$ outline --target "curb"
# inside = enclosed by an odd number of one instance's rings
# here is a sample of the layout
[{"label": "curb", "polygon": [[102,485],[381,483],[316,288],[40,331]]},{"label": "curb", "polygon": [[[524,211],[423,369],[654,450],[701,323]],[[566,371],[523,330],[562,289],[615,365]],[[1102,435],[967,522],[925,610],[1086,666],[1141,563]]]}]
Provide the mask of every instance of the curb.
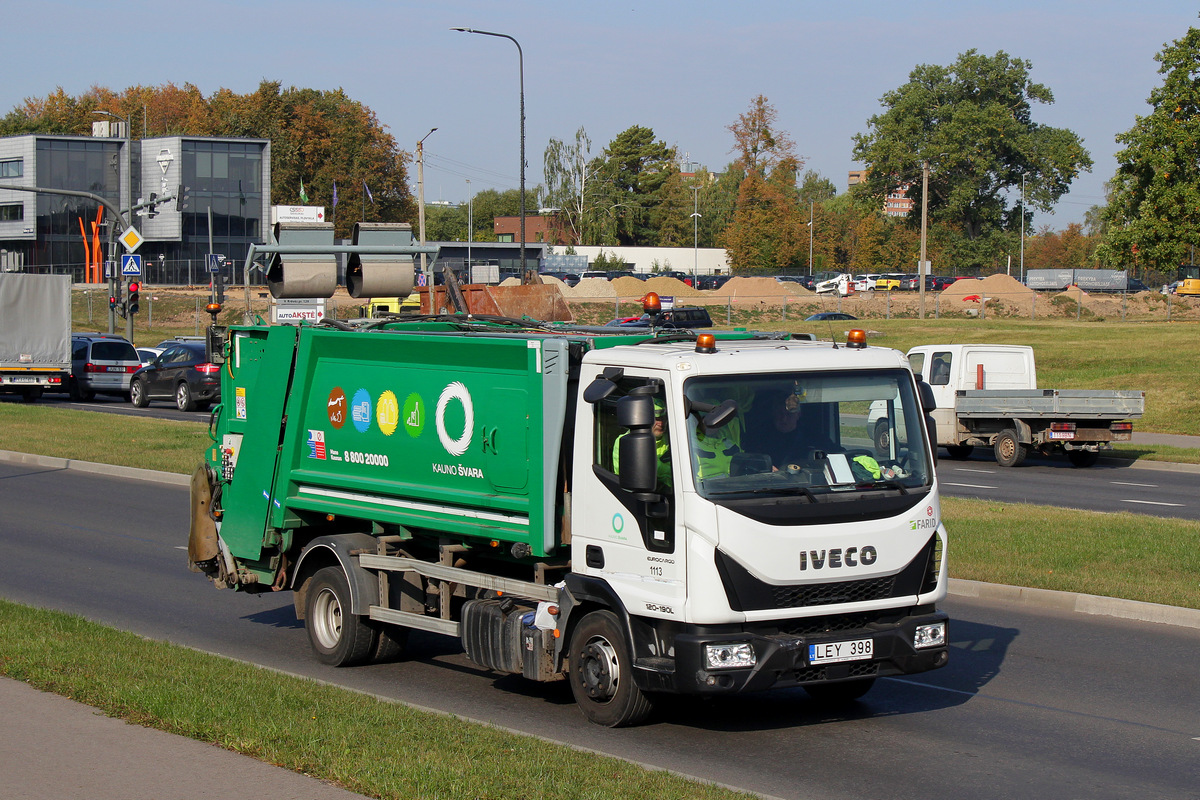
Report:
[{"label": "curb", "polygon": [[[1016,603],[1038,608],[1111,617],[1200,629],[1200,610],[1069,592],[1014,586],[951,578],[948,582],[948,595]],[[178,486],[190,486],[190,476],[137,468],[116,466],[83,461],[0,450],[0,461],[56,469],[64,469]]]},{"label": "curb", "polygon": [[1200,610],[1070,592],[1014,586],[951,578],[949,582],[949,595],[987,600],[996,600],[1045,609],[1087,614],[1200,629]]},{"label": "curb", "polygon": [[190,476],[145,469],[104,464],[64,458],[36,455],[4,450],[0,450],[0,461],[61,470],[71,470],[178,486],[190,486]]}]

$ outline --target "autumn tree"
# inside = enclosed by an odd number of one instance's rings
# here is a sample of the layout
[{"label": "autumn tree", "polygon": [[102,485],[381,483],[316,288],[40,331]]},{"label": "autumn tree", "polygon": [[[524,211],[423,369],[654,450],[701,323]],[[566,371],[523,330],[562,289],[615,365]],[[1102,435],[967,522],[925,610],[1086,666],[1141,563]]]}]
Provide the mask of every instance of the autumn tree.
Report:
[{"label": "autumn tree", "polygon": [[1165,46],[1154,58],[1160,63],[1159,73],[1164,76],[1162,85],[1153,90],[1148,99],[1152,112],[1137,118],[1133,127],[1115,138],[1124,148],[1117,153],[1118,169],[1112,183],[1112,195],[1104,217],[1109,224],[1104,247],[1108,258],[1168,271],[1182,262],[1192,263],[1192,252],[1200,240],[1200,130],[1200,30],[1192,26],[1185,36]]},{"label": "autumn tree", "polygon": [[868,120],[869,131],[855,135],[853,157],[869,168],[868,180],[858,190],[876,199],[880,205],[888,193],[904,186],[916,204],[909,223],[917,226],[920,218],[922,162],[930,162],[929,220],[948,223],[974,245],[962,248],[964,259],[973,259],[973,267],[994,259],[1004,244],[1000,239],[985,243],[975,241],[1001,230],[1019,230],[1021,213],[1014,191],[1026,176],[1025,201],[1028,206],[1048,212],[1081,171],[1091,171],[1092,161],[1078,136],[1068,129],[1047,126],[1033,121],[1032,103],[1052,104],[1054,96],[1048,87],[1030,80],[1031,63],[1001,51],[990,57],[971,50],[961,54],[952,66],[918,65],[910,74],[908,83],[882,96],[884,112]]},{"label": "autumn tree", "polygon": [[[750,109],[727,128],[733,134],[737,168],[744,176],[739,186],[735,211],[721,238],[734,271],[776,271],[800,267],[802,249],[800,227],[807,224],[807,217],[800,223],[796,179],[803,162],[796,156],[794,143],[788,134],[777,127],[777,112],[763,95],[753,98]],[[807,234],[803,238],[804,260],[807,256]]]}]

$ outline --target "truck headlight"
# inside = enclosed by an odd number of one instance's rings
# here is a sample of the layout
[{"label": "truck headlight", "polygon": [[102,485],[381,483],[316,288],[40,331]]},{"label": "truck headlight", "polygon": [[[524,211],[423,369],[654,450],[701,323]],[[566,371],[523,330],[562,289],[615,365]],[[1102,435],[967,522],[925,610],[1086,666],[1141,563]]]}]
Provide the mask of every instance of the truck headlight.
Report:
[{"label": "truck headlight", "polygon": [[750,643],[734,643],[732,644],[709,644],[705,646],[705,652],[706,662],[709,669],[736,668],[753,667],[756,663],[756,657]]},{"label": "truck headlight", "polygon": [[918,626],[915,631],[913,644],[915,649],[923,649],[933,647],[945,646],[946,642],[946,627],[945,622],[938,622],[933,624]]}]

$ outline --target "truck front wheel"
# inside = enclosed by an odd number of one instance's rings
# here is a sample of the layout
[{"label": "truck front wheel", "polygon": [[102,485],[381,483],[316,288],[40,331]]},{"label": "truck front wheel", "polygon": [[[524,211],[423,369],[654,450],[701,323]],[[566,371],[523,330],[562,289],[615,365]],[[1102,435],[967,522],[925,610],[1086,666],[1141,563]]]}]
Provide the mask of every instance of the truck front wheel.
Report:
[{"label": "truck front wheel", "polygon": [[608,727],[623,727],[638,724],[646,718],[652,709],[652,703],[633,681],[632,662],[624,633],[616,615],[609,611],[595,611],[585,616],[572,633],[569,660],[569,680],[576,702],[589,721]]},{"label": "truck front wheel", "polygon": [[1015,467],[1023,463],[1029,452],[1029,445],[1020,442],[1015,429],[1005,429],[998,434],[994,442],[994,450],[996,459],[999,465],[1005,467]]},{"label": "truck front wheel", "polygon": [[374,653],[377,632],[368,625],[364,619],[351,613],[351,596],[346,577],[340,567],[326,567],[315,573],[308,588],[305,623],[311,646],[322,663],[340,667],[363,663]]}]

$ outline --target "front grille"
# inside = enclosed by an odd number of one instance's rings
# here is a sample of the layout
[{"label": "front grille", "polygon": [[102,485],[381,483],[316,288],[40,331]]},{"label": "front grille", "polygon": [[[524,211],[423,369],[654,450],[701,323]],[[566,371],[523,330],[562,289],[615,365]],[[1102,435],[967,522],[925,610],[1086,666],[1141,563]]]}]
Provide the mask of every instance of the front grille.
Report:
[{"label": "front grille", "polygon": [[861,602],[892,597],[895,580],[894,575],[880,578],[857,581],[847,581],[816,584],[772,587],[772,597],[775,608],[803,607]]}]

